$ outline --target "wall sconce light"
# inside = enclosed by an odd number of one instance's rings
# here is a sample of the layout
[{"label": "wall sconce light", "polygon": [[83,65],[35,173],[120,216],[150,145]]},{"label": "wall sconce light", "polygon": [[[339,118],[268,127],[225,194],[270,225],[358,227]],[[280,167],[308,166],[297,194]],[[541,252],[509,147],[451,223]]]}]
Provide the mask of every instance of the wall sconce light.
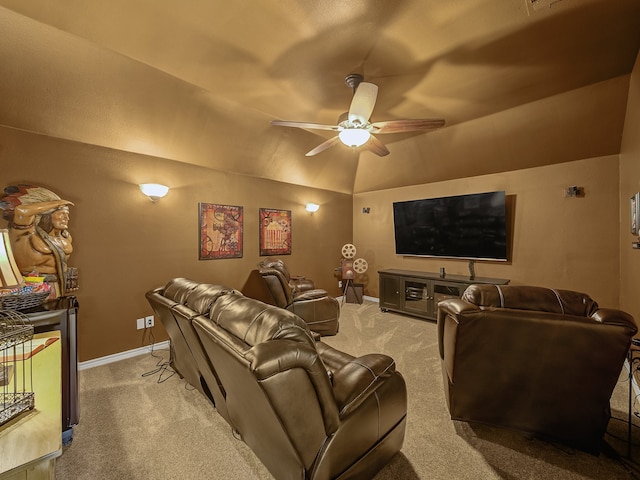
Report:
[{"label": "wall sconce light", "polygon": [[142,193],[149,197],[152,202],[154,203],[167,194],[169,190],[169,187],[164,185],[158,184],[146,183],[148,184],[140,184],[139,186]]},{"label": "wall sconce light", "polygon": [[14,258],[11,247],[8,229],[0,229],[0,288],[12,288],[23,285],[24,281]]},{"label": "wall sconce light", "polygon": [[318,211],[320,206],[317,204],[313,203],[309,202],[311,203],[307,203],[305,207],[308,212],[313,213],[317,211]]}]

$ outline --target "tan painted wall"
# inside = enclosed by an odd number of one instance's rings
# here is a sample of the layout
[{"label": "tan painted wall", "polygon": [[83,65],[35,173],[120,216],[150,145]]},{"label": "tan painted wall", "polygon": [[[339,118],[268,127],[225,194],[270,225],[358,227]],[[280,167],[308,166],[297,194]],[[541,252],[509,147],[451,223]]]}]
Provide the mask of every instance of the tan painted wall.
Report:
[{"label": "tan painted wall", "polygon": [[[397,201],[498,190],[506,190],[512,224],[511,253],[509,262],[475,262],[476,276],[510,279],[512,284],[532,284],[587,292],[603,306],[618,307],[619,268],[618,263],[618,155],[510,172],[354,195],[354,241],[359,254],[369,262],[367,294],[378,297],[378,270],[388,268],[436,272],[443,266],[448,273],[468,275],[468,261],[458,260],[395,256],[394,248],[392,202]],[[584,187],[585,197],[564,198],[564,188],[573,185]],[[362,213],[363,206],[371,209],[369,214]]]},{"label": "tan painted wall", "polygon": [[[29,183],[44,186],[73,202],[70,225],[75,250],[68,264],[78,267],[81,287],[77,295],[80,304],[79,325],[79,360],[83,361],[139,347],[143,342],[142,331],[135,330],[135,319],[152,313],[144,296],[147,290],[165,284],[171,277],[184,276],[203,282],[223,284],[240,289],[252,268],[261,260],[258,248],[258,211],[260,207],[292,210],[293,238],[292,255],[283,257],[294,274],[304,274],[336,296],[340,293],[333,275],[343,244],[352,241],[352,199],[349,195],[210,170],[177,162],[45,137],[0,127],[0,187],[18,183]],[[244,206],[244,256],[240,259],[198,261],[198,202],[238,205]],[[137,184],[146,182],[164,183],[172,187],[167,197],[154,204],[141,194]],[[317,213],[311,215],[303,209],[308,200],[322,205]],[[154,329],[157,342],[167,338],[164,330],[160,327]],[[7,224],[0,220],[0,228]]]},{"label": "tan painted wall", "polygon": [[640,250],[632,249],[631,243],[639,240],[630,233],[630,210],[629,201],[631,197],[640,190],[640,127],[640,54],[636,61],[630,84],[625,125],[620,157],[620,263],[621,274],[620,303],[622,308],[630,313],[640,322],[640,296],[638,292],[640,283]]}]

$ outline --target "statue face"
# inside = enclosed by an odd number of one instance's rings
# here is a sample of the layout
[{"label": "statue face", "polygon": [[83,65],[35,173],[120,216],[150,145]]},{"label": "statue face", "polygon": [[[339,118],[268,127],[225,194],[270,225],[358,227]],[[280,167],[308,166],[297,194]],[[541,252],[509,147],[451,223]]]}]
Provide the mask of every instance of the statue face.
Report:
[{"label": "statue face", "polygon": [[69,214],[69,210],[66,208],[62,208],[53,212],[51,215],[52,224],[54,229],[63,230],[68,230]]}]

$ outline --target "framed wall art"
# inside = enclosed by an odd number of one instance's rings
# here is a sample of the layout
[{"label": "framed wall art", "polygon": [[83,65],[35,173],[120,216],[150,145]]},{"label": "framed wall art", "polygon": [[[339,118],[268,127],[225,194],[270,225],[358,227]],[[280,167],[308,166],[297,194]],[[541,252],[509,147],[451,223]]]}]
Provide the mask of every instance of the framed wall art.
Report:
[{"label": "framed wall art", "polygon": [[241,258],[243,254],[243,207],[237,206],[203,203],[199,203],[199,260],[234,258]]},{"label": "framed wall art", "polygon": [[274,209],[259,208],[259,244],[260,256],[279,255],[291,255],[292,234],[291,223],[291,211]]},{"label": "framed wall art", "polygon": [[631,197],[630,202],[630,221],[631,233],[634,235],[640,235],[640,231],[639,227],[640,223],[640,191]]}]

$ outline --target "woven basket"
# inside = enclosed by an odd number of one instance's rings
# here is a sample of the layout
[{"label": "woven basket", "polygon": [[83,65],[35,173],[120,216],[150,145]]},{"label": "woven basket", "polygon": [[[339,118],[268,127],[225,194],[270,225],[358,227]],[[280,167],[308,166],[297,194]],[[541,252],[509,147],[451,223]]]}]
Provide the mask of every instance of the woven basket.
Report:
[{"label": "woven basket", "polygon": [[0,309],[5,310],[22,310],[35,307],[41,305],[46,299],[49,296],[50,292],[45,291],[43,292],[38,292],[34,293],[0,296]]}]

